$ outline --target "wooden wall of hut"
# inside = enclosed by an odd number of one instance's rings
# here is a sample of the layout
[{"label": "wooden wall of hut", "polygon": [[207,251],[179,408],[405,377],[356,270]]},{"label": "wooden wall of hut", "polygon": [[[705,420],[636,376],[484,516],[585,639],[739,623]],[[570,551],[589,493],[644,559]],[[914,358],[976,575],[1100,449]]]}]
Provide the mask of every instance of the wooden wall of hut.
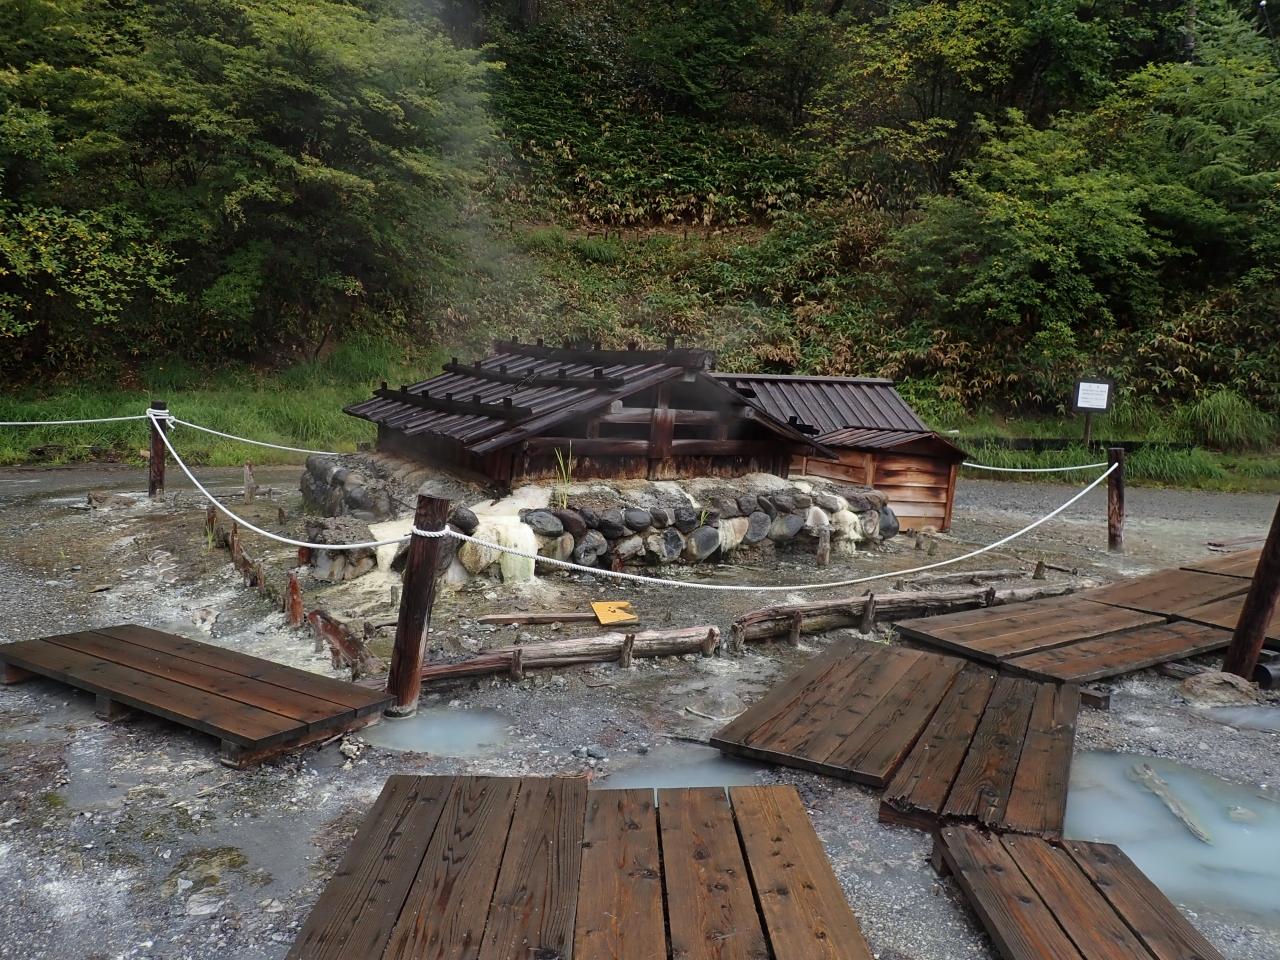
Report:
[{"label": "wooden wall of hut", "polygon": [[950,528],[954,499],[957,464],[951,460],[903,452],[899,449],[874,450],[840,449],[838,462],[799,455],[792,460],[792,472],[874,487],[886,494],[903,530],[931,527],[944,532]]}]

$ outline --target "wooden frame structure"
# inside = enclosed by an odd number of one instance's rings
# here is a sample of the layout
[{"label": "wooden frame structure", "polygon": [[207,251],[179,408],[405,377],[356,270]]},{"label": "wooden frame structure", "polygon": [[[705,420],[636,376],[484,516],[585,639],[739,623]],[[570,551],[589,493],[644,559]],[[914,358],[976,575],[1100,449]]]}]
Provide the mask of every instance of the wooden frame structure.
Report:
[{"label": "wooden frame structure", "polygon": [[677,349],[672,342],[661,350],[607,350],[500,342],[482,361],[468,364],[452,359],[437,377],[393,390],[384,383],[371,399],[346,407],[346,412],[378,425],[378,448],[482,478],[506,490],[522,482],[551,481],[563,475],[568,461],[573,477],[672,479],[690,476],[739,476],[757,471],[787,476],[796,454],[832,455],[799,423],[777,418],[761,405],[710,374],[714,356],[705,350]]}]

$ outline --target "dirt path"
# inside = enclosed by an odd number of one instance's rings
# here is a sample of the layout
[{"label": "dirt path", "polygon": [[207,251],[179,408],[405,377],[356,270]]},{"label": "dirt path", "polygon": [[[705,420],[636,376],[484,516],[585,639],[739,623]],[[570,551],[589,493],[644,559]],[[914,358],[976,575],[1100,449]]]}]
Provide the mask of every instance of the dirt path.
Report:
[{"label": "dirt path", "polygon": [[[427,694],[425,735],[455,739],[435,754],[398,752],[362,743],[305,752],[245,773],[219,767],[211,740],[150,719],[108,726],[94,719],[90,698],[44,680],[0,689],[0,958],[282,958],[362,814],[389,773],[588,774],[597,782],[785,782],[797,785],[877,955],[888,960],[957,960],[992,957],[991,949],[950,882],[939,881],[927,865],[928,837],[876,823],[877,797],[868,790],[797,772],[733,763],[674,737],[704,738],[731,715],[841,631],[792,648],[766,643],[737,658],[640,661],[628,672],[610,665],[531,676],[518,685],[499,679],[459,683]],[[206,548],[201,504],[181,491],[162,504],[146,503],[137,470],[0,470],[0,639],[5,641],[133,619],[310,669],[329,671],[329,660],[233,577],[224,555]],[[1134,490],[1130,495],[1130,554],[1118,559],[1103,552],[1102,498],[1092,498],[1018,547],[974,564],[1030,563],[1042,555],[1103,577],[1205,555],[1204,540],[1263,529],[1275,504],[1265,497]],[[1276,735],[1240,729],[1227,736],[1180,701],[1175,682],[1144,673],[1119,685],[1112,712],[1082,715],[1078,749],[1122,750],[1180,760],[1204,771],[1256,786],[1280,783]],[[620,588],[562,575],[519,588],[486,581],[446,595],[437,613],[435,646],[451,654],[513,639],[521,631],[490,632],[471,622],[477,613],[622,595]],[[1074,488],[968,481],[962,485],[953,540],[940,539],[936,559],[1006,534],[1065,499]],[[1207,901],[1192,903],[1198,925],[1234,960],[1280,956],[1280,915],[1247,915]],[[654,624],[726,623],[759,603],[759,596],[691,593],[648,587],[626,593]],[[922,562],[909,540],[899,540],[888,553],[862,555],[819,575],[822,579]],[[708,571],[725,582],[814,579],[813,569],[798,562],[778,569]],[[258,472],[285,509],[296,510],[296,468]],[[129,496],[106,510],[80,510],[88,488]],[[335,604],[360,600],[352,586],[329,594]],[[204,471],[230,492],[235,471]]]}]

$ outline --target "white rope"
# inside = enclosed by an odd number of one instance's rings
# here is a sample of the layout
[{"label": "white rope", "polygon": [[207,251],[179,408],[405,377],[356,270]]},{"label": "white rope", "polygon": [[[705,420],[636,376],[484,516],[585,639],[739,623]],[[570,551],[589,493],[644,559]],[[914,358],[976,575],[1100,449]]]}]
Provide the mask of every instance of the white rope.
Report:
[{"label": "white rope", "polygon": [[[207,500],[223,513],[239,525],[269,539],[292,546],[313,549],[342,551],[346,550],[371,549],[404,542],[410,539],[408,535],[390,539],[358,543],[338,544],[315,543],[297,540],[273,533],[255,525],[237,515],[210,493],[191,472],[170,441],[165,430],[157,430],[170,454],[193,484]],[[165,420],[163,416],[153,417],[147,416],[154,420]]]},{"label": "white rope", "polygon": [[148,419],[147,414],[100,418],[38,421],[0,421],[0,426],[8,427],[13,426],[38,426],[71,425],[143,420]]},{"label": "white rope", "polygon": [[189,427],[210,434],[245,443],[279,450],[309,454],[327,455],[338,456],[338,452],[300,448],[261,441],[238,436],[220,431],[174,417],[169,417],[170,422]]},{"label": "white rope", "polygon": [[730,592],[785,592],[819,590],[850,586],[877,580],[914,574],[961,562],[994,550],[1022,536],[1063,512],[1103,482],[1119,465],[1115,464],[1084,488],[1054,510],[1018,531],[992,543],[956,557],[921,566],[839,581],[793,585],[731,585],[705,584],[658,578],[590,567],[519,550],[474,537],[446,528],[435,531],[426,531],[413,527],[412,534],[431,538],[450,537],[482,547],[559,567],[617,579],[691,589]]},{"label": "white rope", "polygon": [[1108,462],[1102,462],[1073,466],[1033,468],[1019,468],[992,466],[965,461],[960,465],[971,468],[992,471],[1023,473],[1043,473],[1086,470],[1100,468],[1108,466]]}]

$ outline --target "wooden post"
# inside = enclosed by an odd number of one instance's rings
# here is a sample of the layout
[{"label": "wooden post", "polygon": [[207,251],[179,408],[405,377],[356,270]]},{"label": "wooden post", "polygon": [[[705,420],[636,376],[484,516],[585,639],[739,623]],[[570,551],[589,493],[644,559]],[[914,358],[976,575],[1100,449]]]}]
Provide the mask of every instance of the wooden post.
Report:
[{"label": "wooden post", "polygon": [[[410,541],[405,565],[397,626],[386,689],[396,700],[384,711],[388,717],[409,717],[416,712],[421,686],[421,670],[427,631],[435,594],[442,539],[413,535]],[[419,494],[414,519],[414,528],[428,531],[444,529],[449,511],[449,500]]]},{"label": "wooden post", "polygon": [[635,634],[627,634],[622,645],[619,658],[619,668],[630,668],[632,665]]},{"label": "wooden post", "polygon": [[1108,478],[1108,552],[1124,553],[1124,529],[1125,507],[1124,499],[1125,449],[1121,447],[1110,447],[1108,451],[1108,465],[1118,465]]},{"label": "wooden post", "polygon": [[[153,419],[150,423],[150,451],[148,469],[148,496],[154,498],[163,495],[165,483],[165,472],[167,449],[160,428]],[[167,412],[167,402],[153,400],[150,404],[150,410]]]},{"label": "wooden post", "polygon": [[210,505],[206,508],[205,527],[206,542],[211,546],[217,546],[217,510],[214,506]]},{"label": "wooden post", "polygon": [[524,680],[523,659],[523,650],[518,648],[512,651],[509,672],[509,679],[514,683]]},{"label": "wooden post", "polygon": [[789,643],[794,646],[800,643],[803,620],[803,614],[798,611],[792,614],[789,632]]},{"label": "wooden post", "polygon": [[244,483],[243,498],[243,502],[246,504],[254,503],[257,487],[251,462],[245,460],[243,470]]},{"label": "wooden post", "polygon": [[288,583],[285,602],[288,624],[293,627],[300,627],[304,621],[304,606],[301,586],[296,572],[290,571],[288,575]]},{"label": "wooden post", "polygon": [[815,563],[817,567],[826,567],[830,561],[831,539],[831,533],[830,528],[824,526],[818,530]]},{"label": "wooden post", "polygon": [[1090,449],[1092,443],[1093,411],[1086,411],[1084,422],[1083,445],[1086,450]]},{"label": "wooden post", "polygon": [[1266,542],[1263,548],[1225,658],[1223,670],[1252,681],[1270,623],[1280,599],[1280,506],[1278,504]]},{"label": "wooden post", "polygon": [[717,629],[712,626],[708,631],[702,642],[701,650],[702,656],[709,657],[713,655],[719,645],[719,633]]},{"label": "wooden post", "polygon": [[876,599],[874,593],[869,593],[866,598],[863,607],[859,629],[860,633],[869,634],[874,632],[876,617]]}]

